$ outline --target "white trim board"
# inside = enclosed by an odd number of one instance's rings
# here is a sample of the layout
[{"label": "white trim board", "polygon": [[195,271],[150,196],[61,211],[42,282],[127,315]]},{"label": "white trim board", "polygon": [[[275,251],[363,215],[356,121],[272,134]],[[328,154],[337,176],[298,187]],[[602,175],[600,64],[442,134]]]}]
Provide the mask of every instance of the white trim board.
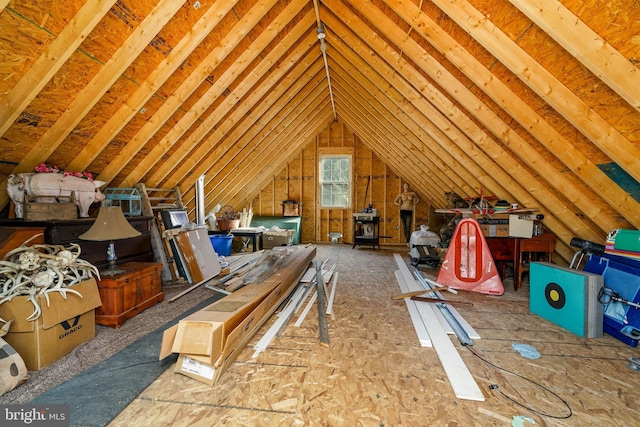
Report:
[{"label": "white trim board", "polygon": [[[418,337],[421,347],[432,347],[432,342],[417,305],[416,302],[408,298],[404,298],[408,311],[414,325],[414,328]],[[401,289],[402,293],[409,292],[407,285],[400,271],[396,269],[395,274]]]},{"label": "white trim board", "polygon": [[[484,401],[485,397],[459,354],[451,340],[437,319],[433,305],[425,302],[421,311],[421,317],[425,324],[435,350],[457,398],[478,401]],[[416,286],[420,286],[414,279],[404,261],[398,254],[393,254],[400,269],[395,274],[403,279],[398,282],[404,281],[409,287],[413,286],[405,282],[413,282]]]}]

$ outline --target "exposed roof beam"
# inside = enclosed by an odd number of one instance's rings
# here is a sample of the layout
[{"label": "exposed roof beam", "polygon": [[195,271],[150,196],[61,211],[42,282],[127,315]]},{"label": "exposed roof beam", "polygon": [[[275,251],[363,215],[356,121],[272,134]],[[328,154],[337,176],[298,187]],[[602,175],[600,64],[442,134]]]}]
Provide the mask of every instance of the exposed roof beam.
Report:
[{"label": "exposed roof beam", "polygon": [[[549,104],[584,135],[610,157],[628,173],[640,182],[640,150],[577,96],[523,50],[486,17],[465,0],[432,0],[440,8],[504,65],[508,68],[524,83]],[[406,7],[405,17],[415,16],[411,24],[418,26],[424,25],[423,14],[411,3],[393,3],[395,8]]]},{"label": "exposed roof beam", "polygon": [[[439,26],[435,32],[421,35],[428,38],[432,45],[440,50],[463,72],[513,117],[518,121],[547,148],[600,196],[608,202],[610,206],[622,213],[630,222],[640,224],[640,204],[615,184],[583,154],[546,122],[540,118],[532,109],[517,97],[464,50],[459,47]],[[489,108],[482,103],[458,80],[449,73],[446,68],[423,50],[413,39],[405,37],[401,32],[390,30],[397,25],[368,0],[353,0],[352,3],[358,6],[364,16],[377,27],[386,29],[386,35],[427,74],[440,84],[442,88],[464,105],[474,100],[479,104],[479,108],[465,108],[480,120],[483,120],[481,113],[485,112],[492,116],[491,121],[505,125]],[[610,215],[604,215],[602,224],[615,222]],[[525,158],[522,152],[513,151],[525,162],[530,162],[530,158]],[[588,200],[592,210],[595,206],[593,200]],[[525,142],[530,151],[536,151]],[[576,191],[576,195],[583,194],[583,191]],[[561,194],[565,189],[557,188]],[[505,137],[498,132],[496,136]],[[604,210],[606,204],[600,203]],[[463,97],[463,92],[469,95]],[[558,176],[558,171],[552,168]],[[552,186],[558,183],[550,182]],[[602,227],[608,229],[617,227]]]},{"label": "exposed roof beam", "polygon": [[[29,104],[64,64],[86,37],[110,9],[117,0],[107,0],[100,2],[87,1],[61,32],[33,64],[20,80],[0,102],[0,136],[2,136]],[[8,2],[3,0],[0,4],[0,13]]]},{"label": "exposed roof beam", "polygon": [[[264,97],[272,102],[280,98],[284,86],[275,86],[281,78],[285,85],[290,85],[304,72],[304,68],[308,67],[318,59],[309,51],[315,42],[315,37],[309,33],[302,42],[298,44],[287,59],[274,69],[267,66],[263,69],[259,66],[256,72],[259,74],[263,72],[269,74],[255,90],[240,103],[238,103],[240,97],[250,89],[241,85],[237,87],[239,94],[234,91],[227,97],[235,102],[235,108],[231,115],[203,141],[196,146],[179,166],[169,169],[167,174],[161,177],[163,185],[176,186],[190,173],[195,170],[198,176],[205,173],[207,169],[200,164],[200,159],[211,158],[216,159],[225,151],[220,142],[229,136],[230,131],[250,112],[256,115],[260,115],[254,106]],[[150,179],[153,185],[157,178],[154,173]],[[269,65],[271,58],[267,57],[263,63]],[[294,72],[290,71],[293,66]]]},{"label": "exposed roof beam", "polygon": [[[531,174],[514,160],[502,147],[486,136],[482,130],[458,109],[456,105],[443,96],[431,85],[405,60],[390,49],[385,48],[385,44],[377,37],[366,38],[371,50],[367,49],[355,34],[362,34],[365,30],[364,23],[352,16],[344,19],[344,26],[332,15],[325,17],[331,28],[345,44],[358,51],[360,56],[367,59],[373,68],[385,76],[386,80],[397,89],[431,120],[435,121],[444,132],[451,135],[451,140],[481,165],[483,170],[493,174],[503,185],[507,185],[518,201],[528,206],[545,207],[560,219],[553,227],[563,239],[570,239],[575,235],[589,236],[596,241],[611,229],[592,230],[576,217],[574,209],[570,209],[565,201],[557,198],[555,192],[550,192],[546,182]],[[536,151],[514,133],[508,140],[509,144],[522,148],[539,170],[555,171]],[[461,85],[452,84],[451,90],[456,93],[463,104],[476,98]],[[467,134],[469,138],[452,133],[452,125],[447,121],[439,121],[439,110],[450,118]],[[573,182],[556,172],[562,185],[573,186]],[[582,204],[586,210],[590,205],[590,201],[577,198],[577,202]],[[592,212],[606,220],[614,220],[600,212]],[[423,97],[412,87],[407,82],[421,88]],[[485,108],[478,102],[478,106],[471,104],[477,111]],[[508,129],[504,122],[496,120],[491,123],[500,124]],[[435,111],[426,99],[435,104],[439,109]],[[546,216],[549,224],[554,220],[550,214]],[[349,16],[338,8],[339,16]],[[394,64],[395,72],[391,72],[389,64]],[[379,61],[377,54],[387,61]],[[568,228],[573,231],[561,232]]]},{"label": "exposed roof beam", "polygon": [[564,48],[629,103],[634,108],[640,112],[640,71],[625,57],[590,28],[562,4],[555,0],[508,0]]},{"label": "exposed roof beam", "polygon": [[[30,151],[22,159],[20,163],[13,172],[30,172],[40,163],[45,161],[57,148],[74,128],[129,66],[138,56],[155,36],[182,6],[185,0],[161,0],[155,7],[135,29],[122,45],[75,98],[53,125],[44,134]],[[0,206],[5,206],[9,201],[6,189],[7,178],[0,185]]]},{"label": "exposed roof beam", "polygon": [[[130,187],[141,180],[144,176],[181,137],[193,126],[198,126],[188,137],[189,143],[182,143],[181,148],[176,156],[172,156],[172,163],[178,163],[214,128],[233,105],[225,99],[224,106],[218,108],[207,117],[202,117],[216,98],[222,95],[232,84],[236,78],[241,75],[286,26],[302,9],[304,2],[294,2],[289,4],[251,44],[234,62],[235,66],[229,68],[213,82],[211,86],[191,107],[169,131],[122,181],[121,186]],[[235,87],[234,92],[242,91],[244,87],[253,87],[266,71],[264,65],[248,76],[240,88]],[[288,44],[282,43],[268,54],[274,56],[283,55]],[[295,27],[299,30],[310,28],[307,24],[308,20],[303,20]],[[294,28],[286,37],[292,42],[297,32]],[[266,60],[261,64],[270,64]],[[309,12],[308,19],[313,18]]]},{"label": "exposed roof beam", "polygon": [[[269,11],[278,0],[269,0],[263,2],[259,2],[241,18],[219,43],[191,74],[172,94],[117,155],[102,171],[98,177],[99,180],[110,182],[139,151],[163,126],[211,73],[233,50],[244,38],[250,31]],[[203,102],[197,103],[187,114],[189,119],[194,120],[209,107],[209,102],[206,98]],[[174,126],[174,132],[182,130]]]},{"label": "exposed roof beam", "polygon": [[225,1],[223,2],[215,2],[194,25],[191,29],[140,85],[135,91],[110,118],[67,166],[68,170],[83,170],[87,168],[130,121],[138,114],[145,104],[162,86],[235,5],[236,1]]}]

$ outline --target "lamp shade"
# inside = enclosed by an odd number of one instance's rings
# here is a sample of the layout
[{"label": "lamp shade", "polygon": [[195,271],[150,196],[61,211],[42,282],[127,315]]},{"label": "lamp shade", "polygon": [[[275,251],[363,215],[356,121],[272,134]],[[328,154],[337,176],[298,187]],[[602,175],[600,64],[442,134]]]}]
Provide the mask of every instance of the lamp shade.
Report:
[{"label": "lamp shade", "polygon": [[89,230],[78,237],[84,240],[99,241],[110,241],[130,238],[139,236],[141,233],[131,226],[125,217],[120,206],[102,206],[99,211],[96,220]]}]

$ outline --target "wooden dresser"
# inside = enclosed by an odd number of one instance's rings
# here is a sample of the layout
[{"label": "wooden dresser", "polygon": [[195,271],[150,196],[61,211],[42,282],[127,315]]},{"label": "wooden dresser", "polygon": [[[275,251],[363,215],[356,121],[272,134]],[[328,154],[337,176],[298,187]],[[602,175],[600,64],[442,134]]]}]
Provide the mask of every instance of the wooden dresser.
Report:
[{"label": "wooden dresser", "polygon": [[[81,248],[80,258],[91,263],[102,270],[108,266],[107,255],[108,242],[86,241],[78,238],[91,227],[96,218],[84,218],[75,220],[27,221],[16,219],[0,219],[0,227],[6,227],[26,229],[35,227],[40,232],[44,231],[44,243],[68,246],[72,243],[78,243]],[[151,242],[151,217],[128,217],[127,219],[131,226],[140,232],[140,236],[128,239],[115,241],[115,248],[118,259],[118,264],[129,262],[147,262],[154,261],[154,257]]]},{"label": "wooden dresser", "polygon": [[151,262],[130,262],[119,266],[124,272],[117,275],[102,278],[98,282],[98,287],[103,306],[96,309],[96,324],[115,327],[120,327],[127,320],[155,304],[163,301],[164,297],[161,280],[162,264]]}]

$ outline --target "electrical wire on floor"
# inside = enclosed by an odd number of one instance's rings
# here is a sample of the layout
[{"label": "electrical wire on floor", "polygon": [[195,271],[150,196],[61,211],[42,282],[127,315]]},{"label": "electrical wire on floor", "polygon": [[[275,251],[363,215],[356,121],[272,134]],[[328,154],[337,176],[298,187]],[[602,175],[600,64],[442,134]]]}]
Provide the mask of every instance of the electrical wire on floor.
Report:
[{"label": "electrical wire on floor", "polygon": [[568,415],[555,415],[542,412],[534,409],[524,404],[519,402],[514,398],[504,393],[497,384],[491,384],[488,389],[499,392],[504,398],[525,409],[542,416],[557,419],[566,419],[572,417],[572,409],[568,403],[557,394],[548,388],[524,376],[497,365],[484,358],[477,353],[469,346],[465,346],[473,355],[489,365],[497,369],[513,375],[525,380],[544,390],[552,395],[562,402],[568,410]]}]

